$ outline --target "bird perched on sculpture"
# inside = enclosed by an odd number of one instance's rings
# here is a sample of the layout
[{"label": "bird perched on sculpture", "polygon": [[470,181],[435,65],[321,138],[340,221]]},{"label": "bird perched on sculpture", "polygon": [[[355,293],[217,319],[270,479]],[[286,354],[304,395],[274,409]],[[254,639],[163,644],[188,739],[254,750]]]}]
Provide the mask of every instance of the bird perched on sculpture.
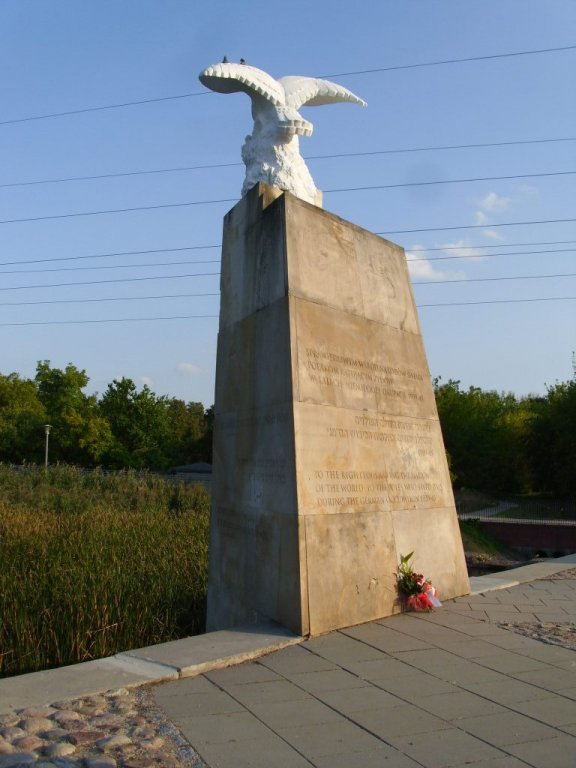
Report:
[{"label": "bird perched on sculpture", "polygon": [[313,129],[312,123],[302,117],[298,110],[304,106],[318,106],[344,102],[366,106],[366,102],[344,87],[324,79],[300,76],[287,76],[276,80],[264,71],[250,65],[223,62],[208,67],[200,73],[199,79],[208,88],[216,92],[226,94],[240,92],[248,94],[252,100],[253,133],[247,137],[242,149],[242,157],[246,166],[246,176],[242,190],[243,195],[252,187],[261,181],[292,193],[310,202],[318,202],[319,195],[308,169],[299,151],[299,136],[311,136]]}]

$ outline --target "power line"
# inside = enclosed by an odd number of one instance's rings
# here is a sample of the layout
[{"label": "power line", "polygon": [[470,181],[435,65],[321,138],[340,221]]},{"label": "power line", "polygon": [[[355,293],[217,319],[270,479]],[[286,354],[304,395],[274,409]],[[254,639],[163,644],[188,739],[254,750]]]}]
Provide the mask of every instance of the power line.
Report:
[{"label": "power line", "polygon": [[[119,269],[138,269],[152,267],[176,266],[183,265],[220,263],[220,259],[154,262],[148,263],[100,265],[31,269],[0,270],[0,274],[8,275],[13,274],[28,274],[85,271]],[[564,253],[573,253],[576,249],[552,249],[493,253],[483,254],[463,254],[447,256],[406,258],[406,262],[415,263],[424,261],[429,262],[441,260],[476,259],[482,259],[506,256],[529,255]],[[440,249],[424,249],[408,252],[419,253],[428,250],[435,251]],[[69,259],[92,258],[88,256],[82,257],[68,257]],[[59,261],[59,258],[43,260],[48,262]],[[460,250],[464,248],[470,250],[474,246],[461,246]],[[445,250],[455,250],[449,247]],[[28,262],[19,262],[23,265]]]},{"label": "power line", "polygon": [[[153,296],[112,298],[74,299],[0,303],[0,306],[28,306],[50,304],[65,304],[128,300],[147,300],[154,299],[216,296],[220,293],[207,292],[205,293],[160,295]],[[44,288],[67,287],[102,284],[133,282],[148,280],[158,280],[208,276],[216,276],[221,273],[204,273],[189,275],[161,276],[77,282],[46,285],[19,286],[11,288],[3,287],[3,291]],[[506,276],[482,278],[464,278],[428,281],[414,281],[412,285],[435,285],[456,283],[494,282],[510,280],[541,279],[576,277],[576,273],[566,273],[564,274]]]},{"label": "power line", "polygon": [[537,178],[575,175],[576,171],[563,171],[539,173],[510,175],[493,177],[475,177],[459,179],[445,180],[437,180],[380,185],[330,189],[324,190],[324,194],[346,192],[365,191],[383,189],[389,189],[418,186],[425,186],[477,182],[501,180],[513,180],[529,178]]},{"label": "power line", "polygon": [[[61,261],[72,261],[107,258],[119,256],[152,254],[221,248],[222,243],[217,244],[197,245],[180,247],[125,251],[62,257],[55,257],[40,259],[16,260],[0,262],[0,267],[4,266],[51,263]],[[527,242],[519,243],[477,244],[458,246],[449,246],[430,248],[420,248],[414,252],[423,253],[427,252],[472,249],[484,249],[505,247],[516,247],[550,245],[575,244],[576,240],[563,240],[559,241]],[[522,254],[555,252],[557,251],[527,251],[523,252],[513,252],[509,254],[493,254],[496,255],[514,255],[514,253]],[[480,257],[487,258],[491,254],[481,254]],[[466,255],[461,258],[471,258]],[[444,259],[453,257],[440,257]]]},{"label": "power line", "polygon": [[84,285],[92,285],[118,283],[147,281],[152,280],[159,280],[178,279],[195,277],[218,276],[221,272],[212,272],[208,273],[201,273],[161,276],[153,276],[129,278],[110,279],[102,280],[49,284],[35,285],[26,285],[11,287],[0,287],[0,291],[9,291],[31,289],[39,289],[63,287],[68,287]]},{"label": "power line", "polygon": [[382,236],[386,235],[401,234],[408,234],[424,232],[431,232],[448,231],[472,229],[491,229],[499,227],[520,226],[568,223],[576,221],[576,218],[565,218],[561,219],[539,220],[499,223],[495,224],[468,225],[428,228],[419,228],[403,230],[394,230],[383,232],[375,232],[374,234]]},{"label": "power line", "polygon": [[[471,57],[398,65],[324,75],[321,77],[339,77],[395,71],[481,61],[551,53],[564,52],[576,49],[576,45],[519,51]],[[15,124],[87,113],[128,107],[159,102],[179,100],[192,97],[210,95],[211,91],[206,91],[187,93],[146,99],[59,112],[0,121],[0,125]]]},{"label": "power line", "polygon": [[418,281],[411,283],[414,285],[435,285],[457,283],[495,282],[514,280],[531,280],[538,279],[559,278],[576,277],[576,273],[569,273],[565,274],[539,275],[504,276],[477,278],[463,278],[427,281]]},{"label": "power line", "polygon": [[431,248],[419,248],[418,252],[446,251],[449,250],[462,250],[472,248],[490,248],[509,247],[539,246],[544,245],[572,244],[576,243],[576,240],[563,240],[561,241],[552,241],[520,243],[506,243],[474,245],[448,246],[443,246]]},{"label": "power line", "polygon": [[31,306],[62,304],[77,304],[113,302],[156,300],[183,298],[212,297],[221,295],[219,291],[212,293],[198,293],[168,294],[148,296],[134,296],[95,298],[71,299],[61,299],[34,301],[14,302],[4,302],[0,303],[0,307]]},{"label": "power line", "polygon": [[[0,225],[7,224],[32,222],[80,217],[165,209],[204,205],[227,203],[236,203],[238,198],[227,199],[206,200],[154,205],[80,212],[61,214],[0,220]],[[485,177],[445,180],[436,180],[385,185],[367,186],[351,188],[337,188],[324,190],[325,194],[334,193],[422,186],[505,180],[576,175],[576,170],[566,171]],[[484,228],[504,225],[494,225],[475,225]],[[411,231],[435,231],[433,230],[407,230]]]},{"label": "power line", "polygon": [[572,50],[576,49],[576,45],[558,47],[541,49],[520,51],[480,56],[435,61],[411,64],[399,65],[347,72],[332,73],[322,76],[327,78],[334,77],[340,77],[410,69],[470,62],[534,55]]},{"label": "power line", "polygon": [[102,265],[75,267],[63,267],[40,269],[23,269],[0,271],[0,274],[29,274],[78,271],[122,269],[131,269],[153,267],[176,266],[182,265],[201,264],[220,263],[220,259],[210,259],[212,260],[177,261],[159,262],[139,264],[124,264]]},{"label": "power line", "polygon": [[[506,141],[483,143],[401,148],[360,152],[305,156],[306,161],[314,160],[334,159],[423,152],[456,150],[478,148],[486,148],[576,141],[576,137],[567,137],[563,138]],[[173,173],[244,166],[243,162],[229,162],[225,163],[206,164],[165,168],[80,176],[75,176],[5,183],[0,184],[0,188],[7,188],[97,180],[159,174]]]},{"label": "power line", "polygon": [[[219,315],[185,315],[183,316],[149,317],[129,318],[110,318],[91,320],[71,320],[55,321],[49,320],[6,323],[0,323],[0,327],[61,325],[93,324],[135,322],[161,321],[215,318]],[[564,297],[544,297],[520,299],[492,300],[480,301],[447,303],[427,304],[417,304],[418,308],[460,306],[467,306],[487,304],[509,304],[539,302],[562,301],[571,301],[576,300],[576,296],[568,296]]]},{"label": "power line", "polygon": [[57,118],[81,114],[122,108],[159,102],[171,101],[198,96],[212,95],[210,91],[202,91],[171,96],[159,97],[100,106],[84,108],[80,109],[27,117],[0,121],[0,125],[16,124],[53,118]]},{"label": "power line", "polygon": [[[504,256],[529,255],[563,253],[573,253],[576,249],[556,249],[553,250],[519,251],[482,254],[469,254],[423,258],[407,258],[406,261],[411,263],[424,261],[428,262],[442,260],[467,259],[482,259],[499,257]],[[412,253],[417,253],[421,251],[408,251]],[[432,250],[443,250],[441,249],[429,249]]]},{"label": "power line", "polygon": [[132,322],[155,321],[180,320],[207,318],[217,318],[219,315],[207,314],[205,315],[195,315],[156,317],[122,318],[90,319],[82,320],[64,320],[60,321],[50,320],[20,322],[4,323],[0,323],[0,327],[28,326],[63,325],[92,324],[115,323]]},{"label": "power line", "polygon": [[224,199],[195,201],[167,204],[160,204],[148,206],[141,206],[118,209],[112,209],[52,215],[4,220],[0,220],[0,224],[7,224],[53,220],[120,213],[126,213],[150,210],[170,209],[193,206],[226,203],[235,203],[239,201],[237,197],[232,199]]},{"label": "power line", "polygon": [[524,303],[556,301],[571,301],[576,300],[576,296],[568,296],[564,297],[546,297],[517,299],[495,300],[489,300],[466,302],[436,303],[438,304],[417,304],[418,308],[438,307],[461,306],[499,304],[507,304]]},{"label": "power line", "polygon": [[38,263],[45,263],[57,261],[65,261],[106,258],[118,256],[152,254],[159,253],[178,252],[192,250],[198,250],[220,248],[222,244],[212,245],[200,245],[172,248],[152,249],[117,252],[66,257],[58,257],[43,259],[35,259],[18,261],[18,260],[4,262],[0,262],[0,266],[16,265]]}]

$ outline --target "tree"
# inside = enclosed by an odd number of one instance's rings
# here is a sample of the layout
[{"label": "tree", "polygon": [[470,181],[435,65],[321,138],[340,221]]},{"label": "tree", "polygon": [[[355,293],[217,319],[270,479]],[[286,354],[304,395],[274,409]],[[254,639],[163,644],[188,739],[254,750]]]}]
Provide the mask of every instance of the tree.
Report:
[{"label": "tree", "polygon": [[438,379],[434,382],[436,399],[445,445],[451,461],[451,467],[457,486],[465,486],[495,492],[517,492],[529,490],[531,480],[526,455],[527,433],[531,416],[513,394],[500,394],[494,391],[483,391],[476,387],[471,387],[466,391],[461,390],[459,381],[451,380],[442,385]]},{"label": "tree", "polygon": [[549,386],[546,398],[539,398],[535,403],[535,416],[531,440],[531,453],[534,471],[541,489],[562,496],[576,496],[576,374],[573,380]]},{"label": "tree", "polygon": [[46,423],[45,409],[38,397],[36,385],[32,380],[20,378],[15,372],[8,375],[0,375],[0,461],[4,462],[19,463],[26,461],[41,461],[44,442],[44,432],[41,426]]},{"label": "tree", "polygon": [[113,442],[106,454],[105,459],[110,466],[121,467],[163,469],[170,465],[170,456],[169,445],[171,438],[171,425],[168,413],[168,398],[156,396],[146,385],[140,392],[131,379],[124,377],[111,383],[100,400],[100,409],[110,425],[113,437]]},{"label": "tree", "polygon": [[112,437],[108,422],[100,415],[96,395],[86,395],[82,390],[87,386],[89,379],[84,370],[80,370],[69,363],[64,370],[52,368],[49,361],[42,361],[37,364],[36,381],[38,398],[44,408],[46,420],[55,428],[51,434],[50,455],[52,459],[87,466],[98,464],[111,443]]}]

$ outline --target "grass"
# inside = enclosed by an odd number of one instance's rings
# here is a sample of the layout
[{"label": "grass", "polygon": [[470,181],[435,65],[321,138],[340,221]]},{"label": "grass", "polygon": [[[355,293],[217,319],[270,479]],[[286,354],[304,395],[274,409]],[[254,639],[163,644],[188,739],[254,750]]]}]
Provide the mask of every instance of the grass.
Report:
[{"label": "grass", "polygon": [[209,495],[202,487],[174,484],[154,475],[85,473],[72,467],[52,467],[46,476],[43,469],[33,467],[22,470],[0,466],[0,678],[108,656],[128,649],[172,640],[204,631],[208,554]]}]

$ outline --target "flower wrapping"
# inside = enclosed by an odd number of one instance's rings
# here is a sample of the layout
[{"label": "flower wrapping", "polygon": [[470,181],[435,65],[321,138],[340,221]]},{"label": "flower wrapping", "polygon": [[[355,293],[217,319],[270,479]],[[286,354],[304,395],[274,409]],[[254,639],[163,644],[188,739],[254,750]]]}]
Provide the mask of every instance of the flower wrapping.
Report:
[{"label": "flower wrapping", "polygon": [[432,584],[430,579],[426,579],[423,575],[415,572],[410,564],[410,561],[414,553],[412,552],[406,556],[402,556],[397,574],[397,585],[403,604],[407,610],[421,611],[430,611],[442,605],[437,596],[437,590]]}]

